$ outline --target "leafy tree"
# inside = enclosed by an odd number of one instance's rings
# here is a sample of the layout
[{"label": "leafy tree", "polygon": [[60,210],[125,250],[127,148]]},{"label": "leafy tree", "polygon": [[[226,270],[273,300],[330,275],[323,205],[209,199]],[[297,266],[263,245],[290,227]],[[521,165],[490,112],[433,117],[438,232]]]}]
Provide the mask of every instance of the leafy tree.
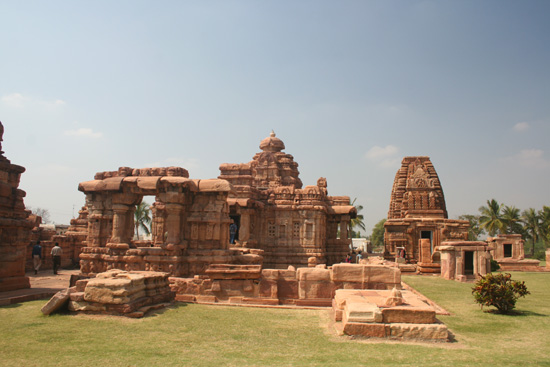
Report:
[{"label": "leafy tree", "polygon": [[483,206],[479,208],[480,214],[479,220],[481,228],[487,232],[490,236],[494,236],[497,233],[501,233],[504,227],[504,223],[502,219],[501,209],[501,205],[494,199],[490,200],[492,201],[487,200],[487,206]]},{"label": "leafy tree", "polygon": [[536,242],[538,242],[539,236],[541,232],[541,216],[536,212],[534,208],[530,208],[523,211],[521,217],[521,219],[524,224],[524,228],[526,235],[530,237],[532,242],[531,252],[531,256],[534,256]]},{"label": "leafy tree", "polygon": [[355,219],[351,219],[350,225],[351,235],[352,238],[358,238],[362,235],[360,231],[354,231],[354,228],[358,227],[364,231],[366,230],[366,228],[364,222],[364,216],[361,214],[359,214],[362,209],[363,211],[363,206],[358,204],[354,205],[357,199],[355,198],[351,204],[351,205],[355,207],[357,211],[357,215]]},{"label": "leafy tree", "polygon": [[33,208],[31,207],[27,207],[28,210],[32,210],[31,211],[33,214],[42,218],[42,223],[46,224],[47,223],[51,223],[51,218],[49,210],[47,209],[42,208],[38,207]]},{"label": "leafy tree", "polygon": [[134,215],[135,236],[139,239],[139,229],[141,228],[148,236],[150,233],[150,228],[152,221],[150,214],[149,204],[145,202],[141,202],[136,208]]},{"label": "leafy tree", "polygon": [[538,212],[538,214],[540,218],[540,234],[543,240],[546,243],[547,247],[550,242],[550,207],[548,206],[543,206],[542,210]]},{"label": "leafy tree", "polygon": [[502,214],[501,219],[503,223],[503,231],[508,234],[524,234],[524,230],[522,224],[520,216],[520,210],[513,206],[507,206],[505,205],[502,210]]},{"label": "leafy tree", "polygon": [[384,244],[384,235],[385,231],[384,224],[386,221],[386,219],[382,219],[374,226],[370,239],[373,246],[373,248],[383,248]]},{"label": "leafy tree", "polygon": [[471,241],[477,241],[480,235],[483,231],[480,226],[479,220],[479,216],[471,215],[466,215],[468,214],[459,216],[460,221],[461,220],[466,220],[469,222],[468,239]]},{"label": "leafy tree", "polygon": [[492,306],[496,307],[499,313],[510,313],[515,306],[516,302],[520,297],[524,297],[530,293],[527,289],[524,282],[515,281],[511,280],[511,275],[507,273],[506,274],[498,273],[497,274],[489,273],[478,280],[472,290],[475,300],[483,309],[483,306]]}]

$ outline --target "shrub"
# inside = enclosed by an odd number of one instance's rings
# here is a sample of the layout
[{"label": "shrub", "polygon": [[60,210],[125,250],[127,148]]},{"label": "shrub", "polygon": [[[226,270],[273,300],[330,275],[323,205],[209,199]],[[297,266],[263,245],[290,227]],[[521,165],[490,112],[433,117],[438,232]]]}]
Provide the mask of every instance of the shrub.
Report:
[{"label": "shrub", "polygon": [[527,289],[524,282],[520,282],[511,280],[511,274],[493,274],[491,273],[483,276],[476,282],[474,287],[472,290],[475,300],[483,309],[483,306],[492,306],[496,307],[499,313],[509,313],[515,306],[517,299],[531,293]]}]

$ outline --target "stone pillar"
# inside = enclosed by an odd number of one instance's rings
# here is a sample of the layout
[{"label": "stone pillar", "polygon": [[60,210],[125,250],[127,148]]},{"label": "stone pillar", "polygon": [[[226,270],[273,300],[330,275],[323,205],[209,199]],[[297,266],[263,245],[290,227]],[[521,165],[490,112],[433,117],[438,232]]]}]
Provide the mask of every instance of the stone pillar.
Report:
[{"label": "stone pillar", "polygon": [[546,269],[550,270],[550,249],[547,249],[545,252],[546,263],[545,268],[546,266]]},{"label": "stone pillar", "polygon": [[121,204],[113,204],[113,212],[114,210],[113,223],[112,236],[110,242],[113,243],[124,243],[129,244],[133,236],[133,227],[134,221],[133,219],[135,206],[131,205]]},{"label": "stone pillar", "polygon": [[340,222],[340,239],[347,239],[348,237],[348,227],[349,221],[348,221],[343,218],[342,219]]},{"label": "stone pillar", "polygon": [[451,246],[439,246],[439,250],[441,254],[441,276],[445,279],[450,280],[455,279],[456,269],[456,265],[455,248]]},{"label": "stone pillar", "polygon": [[240,243],[244,243],[248,241],[250,237],[250,214],[246,211],[242,211],[240,219],[239,238]]},{"label": "stone pillar", "polygon": [[153,204],[151,208],[152,214],[152,238],[153,244],[158,245],[164,243],[166,230],[165,231],[166,211],[165,204],[157,200]]},{"label": "stone pillar", "polygon": [[167,213],[165,225],[166,225],[167,236],[166,240],[167,244],[177,245],[181,243],[181,237],[182,233],[181,229],[182,215],[185,207],[181,204],[175,203],[166,203],[166,213]]}]

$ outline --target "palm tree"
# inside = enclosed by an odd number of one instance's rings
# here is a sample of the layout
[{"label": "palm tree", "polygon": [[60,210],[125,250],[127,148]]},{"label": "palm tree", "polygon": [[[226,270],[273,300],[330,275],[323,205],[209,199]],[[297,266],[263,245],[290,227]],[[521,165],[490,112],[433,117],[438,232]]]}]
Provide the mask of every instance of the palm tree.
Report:
[{"label": "palm tree", "polygon": [[501,218],[504,225],[503,230],[508,234],[523,234],[524,230],[521,221],[520,214],[520,210],[513,206],[504,206],[502,212],[502,216]]},{"label": "palm tree", "polygon": [[548,206],[543,206],[542,210],[538,212],[538,214],[540,218],[540,235],[546,244],[547,246],[550,242],[550,207]]},{"label": "palm tree", "polygon": [[149,204],[145,202],[141,202],[136,208],[134,215],[134,219],[135,233],[136,238],[139,239],[139,228],[143,229],[148,236],[150,233],[150,228],[152,220],[150,214]]},{"label": "palm tree", "polygon": [[351,235],[352,238],[356,238],[360,237],[360,231],[355,232],[353,228],[358,227],[366,232],[366,228],[364,222],[364,216],[358,213],[363,209],[363,205],[354,205],[357,199],[355,198],[351,204],[353,206],[356,208],[357,214],[356,218],[352,219],[350,223]]},{"label": "palm tree", "polygon": [[471,241],[477,241],[479,236],[483,230],[480,228],[479,217],[480,216],[470,215],[463,215],[459,216],[460,221],[461,220],[467,220],[469,223],[468,235],[468,239]]},{"label": "palm tree", "polygon": [[490,200],[492,201],[487,200],[487,206],[483,206],[479,208],[481,214],[479,220],[481,228],[486,231],[490,236],[494,236],[497,232],[500,233],[504,227],[504,223],[502,219],[501,212],[501,205],[494,199]]},{"label": "palm tree", "polygon": [[523,221],[524,225],[524,229],[531,239],[532,241],[531,256],[534,256],[535,249],[535,245],[538,240],[541,229],[541,216],[536,212],[534,208],[530,208],[523,211],[521,217],[522,222]]}]

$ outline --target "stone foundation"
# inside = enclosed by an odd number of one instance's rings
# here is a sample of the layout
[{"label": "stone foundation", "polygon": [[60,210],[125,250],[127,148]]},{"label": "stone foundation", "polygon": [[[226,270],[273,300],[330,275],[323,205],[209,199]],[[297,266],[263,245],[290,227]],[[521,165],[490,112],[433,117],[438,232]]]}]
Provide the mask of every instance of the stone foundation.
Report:
[{"label": "stone foundation", "polygon": [[[342,322],[342,327],[344,334],[371,338],[383,338],[401,340],[413,340],[448,341],[448,328],[436,319],[436,313],[434,309],[425,303],[414,294],[408,291],[400,291],[398,297],[394,296],[397,291],[379,290],[342,290],[337,290],[333,302],[333,317],[335,322]],[[388,305],[388,300],[401,299],[394,304]]]},{"label": "stone foundation", "polygon": [[[207,275],[184,278],[170,277],[171,287],[176,295],[176,300],[186,302],[209,303],[234,303],[330,307],[335,293],[338,289],[377,289],[386,290],[394,288],[401,289],[401,273],[398,268],[379,265],[347,264],[343,263],[327,268],[324,264],[313,268],[263,269],[256,267],[232,266],[225,275],[222,268],[216,266],[206,271]],[[237,279],[238,273],[243,274]]]}]

